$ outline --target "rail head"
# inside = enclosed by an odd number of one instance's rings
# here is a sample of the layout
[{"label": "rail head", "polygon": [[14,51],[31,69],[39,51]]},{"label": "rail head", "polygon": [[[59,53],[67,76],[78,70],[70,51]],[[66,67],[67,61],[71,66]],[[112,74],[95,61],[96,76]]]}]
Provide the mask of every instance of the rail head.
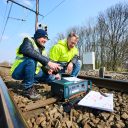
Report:
[{"label": "rail head", "polygon": [[5,123],[7,124],[2,124],[3,128],[5,126],[8,128],[25,128],[29,126],[27,124],[22,117],[18,112],[17,108],[15,107],[14,103],[11,98],[10,96],[7,88],[1,77],[0,78],[0,98],[1,102],[0,100],[2,106],[1,107],[3,108],[4,122]]},{"label": "rail head", "polygon": [[[128,92],[128,80],[117,80],[106,78],[95,77],[89,76],[85,76],[79,75],[78,78],[83,79],[91,80],[93,84],[94,84],[98,87],[102,87],[114,90],[122,92]],[[64,78],[65,77],[68,77],[70,75],[66,74],[62,74]]]},{"label": "rail head", "polygon": [[84,79],[91,80],[93,84],[96,84],[96,86],[101,87],[102,87],[114,90],[122,92],[128,92],[128,81],[124,80],[116,80],[105,78],[92,77],[88,76],[78,76],[78,78]]}]

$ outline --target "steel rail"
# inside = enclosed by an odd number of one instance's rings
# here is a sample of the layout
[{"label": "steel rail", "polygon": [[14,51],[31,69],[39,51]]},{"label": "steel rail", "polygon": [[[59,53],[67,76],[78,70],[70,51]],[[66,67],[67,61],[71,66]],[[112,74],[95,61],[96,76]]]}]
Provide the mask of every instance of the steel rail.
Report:
[{"label": "steel rail", "polygon": [[128,92],[128,81],[122,80],[116,80],[104,78],[93,77],[85,76],[78,76],[78,78],[90,80],[92,81],[92,83],[99,87],[102,87],[110,89],[119,91],[124,92]]},{"label": "steel rail", "polygon": [[0,124],[1,128],[24,128],[28,127],[27,123],[25,121],[22,116],[23,115],[20,115],[19,111],[16,107],[9,94],[8,90],[1,77],[0,78],[0,116],[1,114],[0,119]]},{"label": "steel rail", "polygon": [[[128,81],[124,80],[115,80],[107,78],[92,77],[90,76],[83,76],[79,75],[78,78],[83,79],[91,80],[93,84],[94,84],[98,87],[102,87],[114,90],[122,92],[128,92]],[[61,76],[67,76],[67,77],[70,75],[64,74]]]},{"label": "steel rail", "polygon": [[11,66],[1,65],[0,66],[0,67],[9,68],[11,68]]}]

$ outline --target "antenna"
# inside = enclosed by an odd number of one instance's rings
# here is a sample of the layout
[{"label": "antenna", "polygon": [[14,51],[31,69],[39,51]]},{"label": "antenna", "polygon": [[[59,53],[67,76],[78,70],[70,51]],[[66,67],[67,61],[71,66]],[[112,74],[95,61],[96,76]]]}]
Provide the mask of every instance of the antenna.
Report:
[{"label": "antenna", "polygon": [[42,29],[46,31],[46,33],[48,28],[47,25],[44,24],[38,23],[38,29]]}]

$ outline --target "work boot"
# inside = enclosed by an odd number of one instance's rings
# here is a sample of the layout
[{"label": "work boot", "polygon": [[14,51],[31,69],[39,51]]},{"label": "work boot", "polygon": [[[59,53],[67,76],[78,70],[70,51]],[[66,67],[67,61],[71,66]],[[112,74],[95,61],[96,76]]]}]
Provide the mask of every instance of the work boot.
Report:
[{"label": "work boot", "polygon": [[36,91],[34,86],[28,89],[26,89],[23,91],[23,95],[27,97],[32,100],[37,100],[41,99],[41,95],[36,92],[38,91]]}]

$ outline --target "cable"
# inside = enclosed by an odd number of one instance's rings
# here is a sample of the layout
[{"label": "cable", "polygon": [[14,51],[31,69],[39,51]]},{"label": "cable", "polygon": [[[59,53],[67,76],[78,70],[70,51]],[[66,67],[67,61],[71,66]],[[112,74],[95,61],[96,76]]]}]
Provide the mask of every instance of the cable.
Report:
[{"label": "cable", "polygon": [[0,41],[1,43],[5,30],[5,29],[7,25],[8,20],[10,15],[13,3],[11,3],[11,4],[7,18],[5,23],[3,31],[1,36]]},{"label": "cable", "polygon": [[[33,12],[36,13],[37,13],[37,12],[29,8],[28,7],[18,3],[13,0],[8,0],[6,1],[11,1],[11,2],[16,4],[24,8],[28,9],[28,10]],[[43,17],[43,15],[38,12],[38,16],[39,15]]]},{"label": "cable", "polygon": [[[7,2],[4,15],[3,15],[4,20],[5,18],[7,11],[8,2]],[[4,22],[5,20],[2,21]]]},{"label": "cable", "polygon": [[[63,0],[58,4],[45,15],[43,16],[41,20],[39,20],[39,22],[51,13],[55,10],[57,9],[55,8],[58,8],[61,4],[65,2],[67,0]],[[31,29],[31,28],[30,27],[30,29]]]},{"label": "cable", "polygon": [[58,8],[61,4],[65,2],[67,0],[62,0],[61,2],[52,9],[45,15],[44,15],[43,19],[49,15],[51,13],[57,9],[55,8]]},{"label": "cable", "polygon": [[12,17],[8,17],[11,19],[21,21],[26,21],[26,20],[18,18]]}]

